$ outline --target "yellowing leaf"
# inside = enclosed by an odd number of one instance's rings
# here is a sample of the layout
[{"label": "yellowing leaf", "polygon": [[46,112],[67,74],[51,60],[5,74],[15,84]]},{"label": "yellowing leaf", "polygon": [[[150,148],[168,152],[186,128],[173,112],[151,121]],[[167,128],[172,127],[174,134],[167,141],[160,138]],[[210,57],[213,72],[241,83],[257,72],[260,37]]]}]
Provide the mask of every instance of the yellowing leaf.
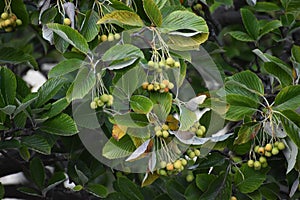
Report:
[{"label": "yellowing leaf", "polygon": [[115,124],[113,127],[112,133],[112,137],[118,141],[120,139],[126,134],[127,128],[126,126],[123,126]]},{"label": "yellowing leaf", "polygon": [[156,173],[150,173],[146,174],[147,177],[146,178],[142,183],[142,187],[144,187],[152,184],[155,180],[159,178],[159,175]]},{"label": "yellowing leaf", "polygon": [[116,10],[112,12],[103,16],[100,20],[98,20],[97,24],[111,23],[116,24],[120,26],[125,25],[137,27],[141,27],[145,25],[144,24],[140,17],[136,13],[124,10]]},{"label": "yellowing leaf", "polygon": [[168,115],[167,119],[166,120],[167,124],[169,127],[169,129],[175,131],[173,130],[178,130],[179,126],[179,122],[175,117],[174,119],[173,115]]}]

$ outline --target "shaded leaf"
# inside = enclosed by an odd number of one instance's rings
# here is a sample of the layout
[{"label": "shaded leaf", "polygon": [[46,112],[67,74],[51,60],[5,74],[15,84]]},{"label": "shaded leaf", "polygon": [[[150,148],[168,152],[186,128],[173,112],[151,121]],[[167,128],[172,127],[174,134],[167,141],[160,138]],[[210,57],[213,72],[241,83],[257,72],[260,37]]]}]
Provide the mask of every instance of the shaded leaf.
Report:
[{"label": "shaded leaf", "polygon": [[243,23],[246,30],[251,37],[256,40],[258,38],[259,34],[259,25],[258,21],[253,13],[249,10],[245,8],[241,8],[243,9],[240,9],[241,14]]},{"label": "shaded leaf", "polygon": [[74,58],[72,58],[70,59],[64,60],[59,63],[55,66],[49,71],[48,76],[50,78],[60,76],[62,76],[69,73],[74,71],[78,69],[85,64],[82,60]]},{"label": "shaded leaf", "polygon": [[255,40],[246,33],[241,31],[231,31],[227,33],[237,40],[245,42],[254,42]]},{"label": "shaded leaf", "polygon": [[217,178],[217,176],[212,174],[197,174],[196,177],[196,184],[199,189],[204,192],[205,191],[209,188],[209,186],[212,182],[213,181]]},{"label": "shaded leaf", "polygon": [[117,142],[114,138],[110,138],[104,146],[102,150],[102,155],[107,158],[109,159],[113,159],[122,158],[126,157],[132,154],[132,153],[135,149],[136,148],[131,139],[128,135],[126,135],[123,137],[118,141]]},{"label": "shaded leaf", "polygon": [[34,157],[30,162],[30,168],[29,166],[30,172],[31,177],[34,182],[39,188],[43,188],[44,187],[45,177],[45,171],[44,166],[40,158],[36,157]]},{"label": "shaded leaf", "polygon": [[26,63],[33,67],[35,69],[39,68],[38,67],[38,65],[34,57],[18,49],[11,47],[3,47],[1,48],[0,49],[0,63],[7,63],[16,65],[22,63]]},{"label": "shaded leaf", "polygon": [[49,28],[67,42],[78,49],[79,50],[84,53],[87,54],[89,50],[89,47],[85,38],[77,31],[68,26],[67,26],[60,24],[54,23],[50,23],[46,25]]},{"label": "shaded leaf", "polygon": [[87,42],[89,42],[93,40],[98,34],[99,30],[99,27],[95,25],[99,19],[99,17],[97,13],[93,10],[90,10],[86,12],[85,18],[83,24],[83,26],[81,30],[81,34],[86,38]]},{"label": "shaded leaf", "polygon": [[26,187],[21,187],[17,188],[18,191],[28,195],[40,197],[42,197],[42,195],[36,190],[32,188]]},{"label": "shaded leaf", "polygon": [[137,186],[131,181],[128,178],[124,177],[118,177],[117,181],[118,187],[123,195],[129,199],[134,200],[143,200],[144,198],[141,192]]},{"label": "shaded leaf", "polygon": [[291,110],[295,110],[300,107],[300,85],[295,85],[293,86],[289,86],[282,89],[276,96],[274,105],[277,111],[278,110],[287,110],[287,109]]},{"label": "shaded leaf", "polygon": [[284,70],[274,63],[272,62],[265,62],[264,65],[264,69],[270,74],[274,76],[279,81],[283,88],[284,87],[291,85],[293,81],[292,77]]},{"label": "shaded leaf", "polygon": [[108,191],[106,187],[102,185],[98,184],[87,184],[89,185],[85,186],[85,189],[90,193],[97,197],[101,198],[105,198],[108,194]]},{"label": "shaded leaf", "polygon": [[255,137],[261,126],[260,123],[254,122],[250,122],[248,123],[244,123],[241,127],[238,132],[238,137],[235,139],[234,144],[239,144],[237,145],[243,144],[247,142],[251,139],[255,138]]},{"label": "shaded leaf", "polygon": [[267,23],[262,27],[261,26],[260,37],[261,37],[266,34],[282,26],[282,23],[278,20],[273,20]]},{"label": "shaded leaf", "polygon": [[34,134],[34,135],[22,137],[21,142],[28,147],[28,148],[40,153],[48,155],[50,155],[51,151],[51,147],[47,141],[44,137],[40,135]]},{"label": "shaded leaf", "polygon": [[160,27],[162,24],[162,15],[158,7],[155,2],[156,1],[150,0],[143,0],[143,4],[144,10],[146,14],[154,26]]},{"label": "shaded leaf", "polygon": [[[0,107],[4,107],[7,105],[13,105],[15,101],[17,84],[16,82],[16,78],[13,72],[9,69],[5,67],[0,67]],[[1,51],[0,54],[1,56]]]},{"label": "shaded leaf", "polygon": [[40,129],[48,133],[56,135],[66,136],[70,136],[75,134],[78,133],[78,130],[76,125],[72,118],[68,115],[64,113],[61,114],[44,122],[40,125]]},{"label": "shaded leaf", "polygon": [[174,180],[171,179],[167,181],[166,185],[166,189],[168,194],[171,198],[172,199],[181,200],[185,200],[184,194],[185,190],[185,188],[181,184]]}]

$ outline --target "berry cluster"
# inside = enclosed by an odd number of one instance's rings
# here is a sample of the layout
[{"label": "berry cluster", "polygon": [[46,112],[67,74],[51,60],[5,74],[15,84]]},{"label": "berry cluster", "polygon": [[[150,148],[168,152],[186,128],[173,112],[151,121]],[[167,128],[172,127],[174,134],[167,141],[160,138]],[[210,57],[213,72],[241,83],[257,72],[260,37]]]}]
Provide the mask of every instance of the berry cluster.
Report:
[{"label": "berry cluster", "polygon": [[21,26],[22,24],[22,20],[17,18],[17,16],[13,13],[4,12],[1,14],[0,23],[0,29],[4,29],[6,32],[10,32],[13,31],[16,26]]},{"label": "berry cluster", "polygon": [[175,68],[179,68],[180,67],[180,63],[179,61],[175,61],[172,57],[167,57],[169,58],[165,59],[164,58],[159,61],[150,60],[147,64],[150,70],[155,70],[159,73],[163,71],[163,69]]},{"label": "berry cluster", "polygon": [[165,176],[169,175],[176,174],[184,170],[184,168],[187,164],[188,163],[186,159],[182,158],[180,158],[172,162],[161,161],[159,164],[160,169],[157,170],[157,173],[160,175]]},{"label": "berry cluster", "polygon": [[96,109],[100,107],[103,107],[104,105],[111,106],[113,103],[113,97],[112,95],[104,94],[99,97],[95,97],[93,101],[90,104],[91,109]]},{"label": "berry cluster", "polygon": [[112,34],[114,33],[109,33],[108,35],[102,34],[104,35],[99,36],[99,40],[103,42],[107,41],[111,42],[115,40],[119,40],[121,37],[122,36],[118,33]]},{"label": "berry cluster", "polygon": [[200,156],[200,154],[201,154],[199,149],[195,148],[192,148],[188,149],[186,153],[187,155],[190,159],[194,159],[196,157]]},{"label": "berry cluster", "polygon": [[203,137],[205,136],[206,128],[206,127],[202,125],[198,122],[197,122],[188,130],[191,132],[195,133],[197,137]]},{"label": "berry cluster", "polygon": [[174,84],[166,79],[161,82],[162,83],[157,82],[149,83],[150,82],[145,82],[142,84],[142,88],[145,90],[152,91],[159,91],[161,93],[170,92],[168,91],[174,88]]},{"label": "berry cluster", "polygon": [[167,124],[163,124],[162,126],[155,126],[154,131],[155,131],[155,135],[158,137],[168,138],[169,136],[169,131],[168,133],[169,127]]},{"label": "berry cluster", "polygon": [[268,166],[267,159],[266,157],[271,157],[272,155],[276,155],[278,154],[280,150],[284,150],[285,149],[285,145],[283,142],[277,141],[274,144],[268,143],[264,146],[258,146],[260,145],[255,146],[254,151],[256,153],[260,155],[259,159],[257,161],[255,155],[253,159],[249,159],[247,163],[249,167],[254,167],[255,170],[259,170]]}]

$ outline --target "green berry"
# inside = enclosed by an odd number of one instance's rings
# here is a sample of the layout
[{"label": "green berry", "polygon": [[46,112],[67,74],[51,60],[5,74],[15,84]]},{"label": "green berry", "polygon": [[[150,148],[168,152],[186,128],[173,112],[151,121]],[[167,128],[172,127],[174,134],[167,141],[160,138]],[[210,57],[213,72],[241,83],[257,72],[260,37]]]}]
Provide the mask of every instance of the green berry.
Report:
[{"label": "green berry", "polygon": [[169,89],[173,89],[174,88],[174,84],[170,82],[169,81],[168,87]]},{"label": "green berry", "polygon": [[199,149],[196,149],[194,150],[195,156],[200,156],[200,150]]},{"label": "green berry", "polygon": [[95,101],[97,102],[97,106],[100,107],[102,107],[104,104],[104,102],[99,99],[100,100]]},{"label": "green berry", "polygon": [[20,26],[22,25],[22,20],[18,19],[17,18],[16,23],[19,27]]},{"label": "green berry", "polygon": [[248,167],[253,167],[254,165],[254,160],[250,159],[250,161],[249,159],[247,163]]},{"label": "green berry", "polygon": [[163,130],[169,130],[169,126],[167,124],[163,124],[162,127]]},{"label": "green berry", "polygon": [[267,159],[263,156],[262,155],[259,159],[259,161],[262,165],[262,163],[266,163],[267,161]]},{"label": "green berry", "polygon": [[193,151],[189,153],[188,156],[192,159],[196,156],[194,152]]},{"label": "green berry", "polygon": [[186,177],[186,181],[188,182],[192,182],[194,180],[194,176],[192,174],[188,174]]},{"label": "green berry", "polygon": [[262,163],[262,166],[261,164],[262,168],[266,168],[268,165],[268,163],[267,162],[263,162],[265,163]]},{"label": "green berry", "polygon": [[1,18],[4,20],[6,20],[9,16],[10,15],[6,12],[4,12],[1,14]]},{"label": "green berry", "polygon": [[165,168],[167,164],[165,161],[161,161],[160,164],[160,168]]},{"label": "green berry", "polygon": [[278,147],[273,147],[271,153],[273,154],[271,155],[275,155],[279,154],[279,150]]},{"label": "green berry", "polygon": [[110,33],[109,32],[107,39],[110,43],[111,42],[114,40],[114,34]]},{"label": "green berry", "polygon": [[63,23],[65,25],[70,26],[71,24],[71,20],[68,18],[64,18]]},{"label": "green berry", "polygon": [[167,174],[166,170],[162,169],[160,169],[159,172],[159,174],[163,176],[167,176]]},{"label": "green berry", "polygon": [[254,164],[254,169],[256,170],[260,170],[261,168],[261,163],[259,161],[255,161]]},{"label": "green berry", "polygon": [[200,129],[199,128],[196,132],[196,134],[198,137],[202,137],[204,134],[202,130]]},{"label": "green berry", "polygon": [[121,37],[122,36],[118,33],[116,33],[115,32],[114,37],[115,40],[119,40]]},{"label": "green berry", "polygon": [[104,94],[100,96],[100,100],[105,103],[109,101],[109,95],[108,94]]},{"label": "green berry", "polygon": [[104,42],[108,40],[108,39],[107,35],[104,34],[100,36],[101,41]]},{"label": "green berry", "polygon": [[175,67],[179,68],[180,66],[180,62],[176,61],[174,64],[174,68]]},{"label": "green berry", "polygon": [[94,101],[93,100],[90,104],[90,108],[92,109],[96,109],[97,107],[97,103]]},{"label": "green berry", "polygon": [[149,61],[148,62],[148,66],[150,67],[154,67],[155,63],[151,60]]},{"label": "green berry", "polygon": [[157,137],[161,137],[163,135],[162,131],[158,130],[159,131],[155,131],[157,132],[155,133]]},{"label": "green berry", "polygon": [[285,144],[283,142],[279,142],[277,147],[278,147],[279,150],[284,150],[285,148]]},{"label": "green berry", "polygon": [[200,128],[204,134],[206,131],[206,127],[204,126],[200,126]]},{"label": "green berry", "polygon": [[162,134],[163,137],[166,138],[169,136],[169,132],[167,131],[163,131]]},{"label": "green berry", "polygon": [[187,164],[187,160],[185,159],[181,159],[181,164],[184,166],[188,165]]},{"label": "green berry", "polygon": [[[272,155],[272,153],[268,151],[266,151],[264,155],[267,157],[271,157]],[[273,149],[272,148],[272,150],[273,150]]]},{"label": "green berry", "polygon": [[172,57],[168,57],[166,60],[166,64],[169,65],[173,65],[174,63],[174,59]]},{"label": "green berry", "polygon": [[180,169],[182,166],[182,164],[180,160],[176,160],[174,163],[174,168],[176,169]]},{"label": "green berry", "polygon": [[162,128],[159,126],[155,126],[154,130],[156,131],[160,131]]}]

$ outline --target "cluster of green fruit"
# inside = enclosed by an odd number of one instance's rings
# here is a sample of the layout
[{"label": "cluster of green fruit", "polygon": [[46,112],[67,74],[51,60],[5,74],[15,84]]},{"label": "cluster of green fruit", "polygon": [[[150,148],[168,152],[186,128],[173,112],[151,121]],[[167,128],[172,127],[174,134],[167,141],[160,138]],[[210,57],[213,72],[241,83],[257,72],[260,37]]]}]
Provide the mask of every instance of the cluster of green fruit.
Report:
[{"label": "cluster of green fruit", "polygon": [[191,159],[195,159],[193,158],[200,156],[201,153],[199,149],[195,148],[191,148],[186,151],[187,156]]},{"label": "cluster of green fruit", "polygon": [[191,127],[190,127],[189,131],[195,133],[197,137],[203,137],[205,136],[206,128],[206,127],[202,125],[198,122],[197,122]]},{"label": "cluster of green fruit", "polygon": [[163,124],[162,126],[155,126],[154,131],[155,131],[155,135],[158,137],[168,138],[169,136],[169,131],[168,133],[169,127],[167,124]]},{"label": "cluster of green fruit", "polygon": [[157,171],[158,174],[164,176],[176,174],[184,170],[184,167],[188,164],[187,160],[183,158],[180,158],[174,161],[175,162],[171,162],[161,161],[159,164],[159,168]]},{"label": "cluster of green fruit", "polygon": [[90,108],[92,109],[96,109],[100,107],[103,107],[104,105],[111,106],[113,103],[113,97],[112,95],[104,94],[99,97],[95,97],[93,101],[90,104]]},{"label": "cluster of green fruit", "polygon": [[254,159],[256,158],[248,160],[247,164],[248,164],[249,167],[254,167],[255,170],[259,170],[268,166],[267,160],[266,157],[271,157],[272,155],[276,155],[278,154],[280,150],[284,150],[285,149],[285,145],[283,142],[277,141],[272,145],[271,143],[268,143],[264,146],[258,146],[260,145],[255,146],[254,151],[256,153],[260,155],[259,159],[258,160]]},{"label": "cluster of green fruit", "polygon": [[99,40],[103,42],[107,41],[111,42],[115,40],[119,40],[121,37],[122,36],[118,33],[112,34],[114,33],[108,33],[110,34],[105,35],[107,34],[101,34],[103,35],[99,36]]},{"label": "cluster of green fruit", "polygon": [[179,61],[175,61],[172,57],[168,57],[167,59],[163,59],[157,62],[152,60],[148,61],[148,63],[147,63],[150,70],[155,70],[159,73],[163,71],[163,69],[175,68],[179,68],[180,67],[180,63]]},{"label": "cluster of green fruit", "polygon": [[10,13],[10,14],[6,12],[4,12],[1,14],[0,23],[0,29],[4,29],[6,31],[4,32],[9,32],[13,31],[16,26],[21,26],[22,24],[22,20],[17,18],[17,17],[14,13]]},{"label": "cluster of green fruit", "polygon": [[157,82],[149,83],[150,82],[145,82],[142,84],[142,88],[145,90],[152,91],[159,91],[161,93],[170,92],[168,91],[174,88],[174,84],[166,79],[161,82],[162,83]]}]

